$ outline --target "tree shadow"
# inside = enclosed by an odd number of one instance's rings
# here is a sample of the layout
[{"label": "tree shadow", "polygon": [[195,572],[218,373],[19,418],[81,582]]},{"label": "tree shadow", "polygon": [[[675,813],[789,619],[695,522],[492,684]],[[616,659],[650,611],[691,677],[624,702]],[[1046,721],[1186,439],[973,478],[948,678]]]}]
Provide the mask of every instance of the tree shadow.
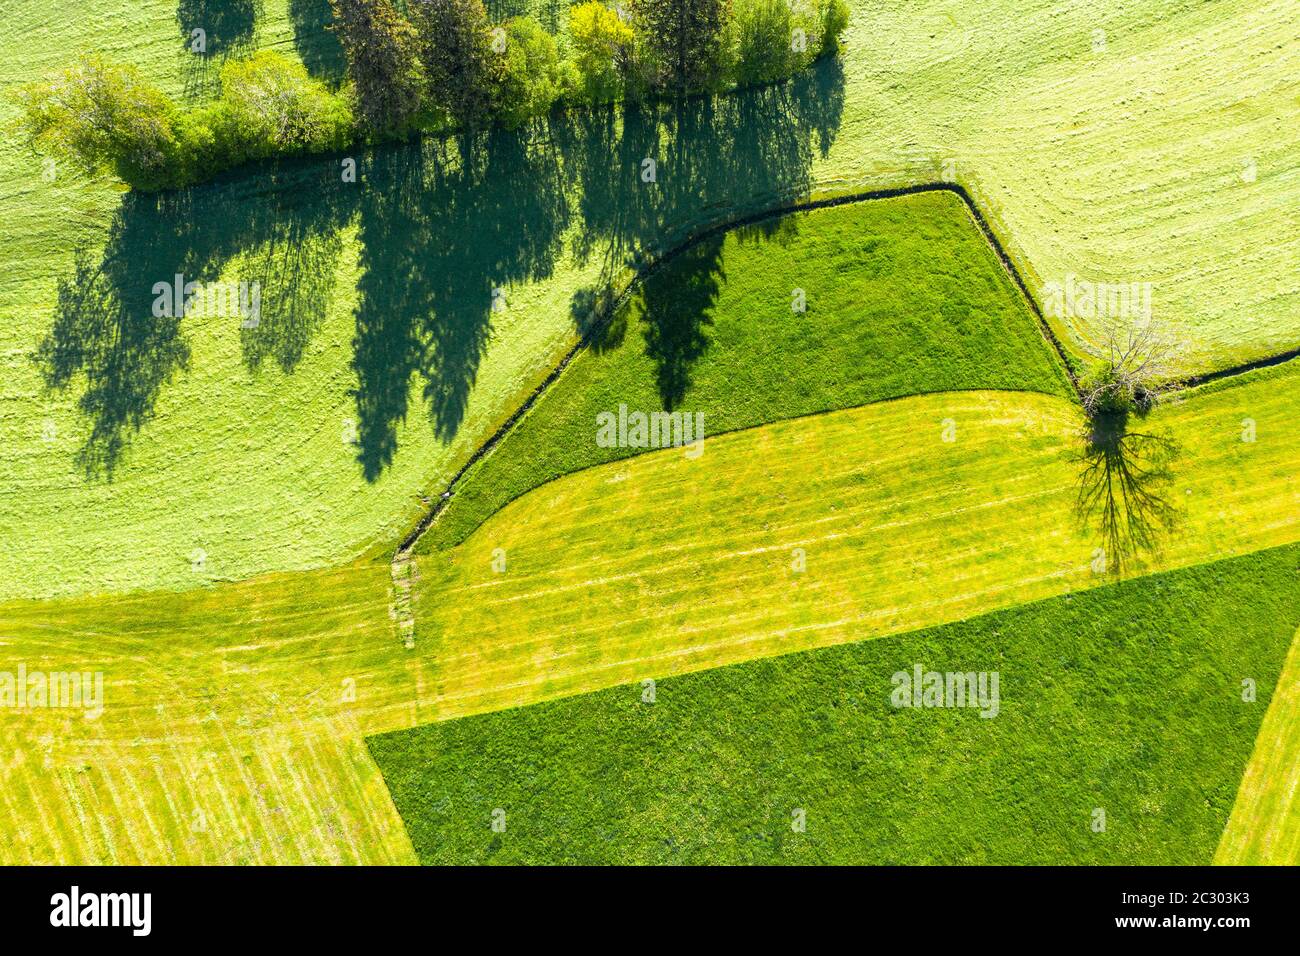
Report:
[{"label": "tree shadow", "polygon": [[289,15],[293,25],[295,47],[305,67],[315,77],[336,78],[342,76],[347,65],[341,44],[331,27],[333,20],[329,0],[289,0]]},{"label": "tree shadow", "polygon": [[[347,225],[358,224],[359,262],[352,365],[357,379],[358,461],[367,480],[376,480],[391,463],[416,382],[435,436],[448,443],[461,429],[498,309],[510,309],[511,285],[548,278],[565,247],[582,262],[600,261],[600,280],[575,294],[569,306],[574,327],[598,349],[621,343],[628,319],[606,321],[614,307],[611,279],[704,227],[807,194],[814,149],[830,147],[842,108],[843,78],[836,63],[826,61],[797,82],[711,99],[559,114],[515,132],[495,128],[466,136],[385,146],[357,155],[358,183],[342,183],[338,158],[307,158],[252,166],[186,191],[125,196],[98,257],[80,249],[72,273],[60,283],[55,318],[36,355],[47,389],[62,390],[85,378],[78,404],[88,422],[88,437],[77,458],[88,475],[112,476],[132,438],[152,417],[159,393],[190,361],[182,317],[153,317],[153,285],[182,273],[186,281],[242,280],[261,284],[261,317],[255,328],[238,327],[245,366],[255,375],[268,361],[291,374],[331,306]],[[691,367],[708,346],[709,315],[720,285],[720,236],[693,245],[680,266],[683,286],[640,290],[645,336],[665,405],[677,404],[689,385]],[[658,162],[654,182],[641,181],[645,158]],[[188,15],[202,16],[204,3],[182,4]]]},{"label": "tree shadow", "polygon": [[1166,435],[1131,430],[1132,416],[1124,413],[1110,413],[1094,416],[1086,425],[1075,509],[1084,528],[1099,532],[1103,568],[1119,572],[1145,555],[1157,555],[1177,524],[1178,512],[1168,494],[1173,482],[1172,467],[1180,452],[1175,441]]},{"label": "tree shadow", "polygon": [[[816,154],[829,151],[843,116],[844,75],[839,61],[825,58],[793,81],[714,97],[700,97],[587,112],[553,126],[551,135],[580,189],[579,207],[584,228],[575,238],[571,252],[584,263],[598,256],[601,276],[596,286],[580,289],[569,306],[575,329],[601,351],[621,343],[627,318],[609,314],[616,303],[607,292],[629,270],[640,272],[677,243],[718,223],[805,197],[812,188],[811,167]],[[719,243],[692,247],[685,275],[695,286],[688,296],[699,309],[694,330],[661,292],[652,292],[644,317],[651,327],[649,347],[658,364],[659,388],[666,403],[680,400],[689,381],[689,367],[706,349],[707,308],[717,295]],[[744,228],[744,236],[767,237],[784,226],[774,217]]]},{"label": "tree shadow", "polygon": [[255,328],[241,329],[245,318],[237,313],[228,317],[232,332],[240,330],[245,364],[254,372],[268,355],[286,371],[292,371],[325,312],[340,245],[337,228],[351,215],[343,192],[321,189],[321,168],[300,163],[264,167],[255,181],[242,177],[178,192],[126,195],[110,224],[107,240],[96,257],[83,247],[75,253],[73,273],[59,281],[54,320],[34,356],[47,390],[61,391],[84,379],[78,406],[89,425],[76,460],[88,477],[111,477],[131,439],[153,416],[159,392],[179,372],[188,368],[190,351],[183,334],[184,317],[173,308],[170,315],[155,315],[155,283],[175,284],[176,275],[203,286],[224,277],[227,282],[261,283],[261,318]]},{"label": "tree shadow", "polygon": [[[255,47],[256,23],[262,11],[262,0],[178,0],[176,18],[179,25],[185,54],[184,83],[186,94],[196,96],[213,92],[218,81],[220,64],[230,57],[252,53]],[[195,30],[202,30],[202,50],[195,50]]]},{"label": "tree shadow", "polygon": [[97,265],[82,249],[76,253],[73,275],[59,282],[54,326],[37,349],[35,357],[48,390],[65,390],[78,372],[85,373],[86,385],[77,402],[81,412],[89,421],[89,434],[77,454],[77,464],[88,477],[105,476],[110,478],[130,433],[141,429],[151,418],[159,390],[178,372],[189,367],[190,349],[180,335],[180,319],[151,316],[152,296],[142,282],[135,282],[131,256],[116,255]]},{"label": "tree shadow", "polygon": [[569,201],[560,169],[547,150],[527,133],[495,129],[450,140],[430,140],[375,152],[369,162],[360,222],[363,275],[359,285],[353,365],[358,377],[359,459],[368,481],[377,478],[396,452],[396,427],[407,416],[407,393],[414,372],[424,378],[423,395],[436,437],[449,442],[461,427],[482,356],[491,337],[493,313],[509,308],[510,284],[543,279],[551,275],[561,238],[569,223]]},{"label": "tree shadow", "polygon": [[657,273],[646,281],[639,290],[640,319],[643,324],[646,353],[655,363],[657,388],[664,408],[671,411],[678,407],[690,385],[690,369],[710,345],[707,330],[713,324],[712,313],[725,277],[721,260],[723,235],[716,233],[686,249],[676,256],[665,271]]}]

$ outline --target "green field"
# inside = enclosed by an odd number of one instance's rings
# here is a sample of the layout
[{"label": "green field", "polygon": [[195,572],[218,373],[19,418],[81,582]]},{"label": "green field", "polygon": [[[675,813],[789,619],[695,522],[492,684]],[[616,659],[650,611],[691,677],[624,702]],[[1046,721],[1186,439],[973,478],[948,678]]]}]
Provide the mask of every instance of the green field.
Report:
[{"label": "green field", "polygon": [[[86,271],[111,266],[114,236],[136,237],[156,217],[111,186],[56,169],[53,181],[15,135],[0,140],[0,215],[7,224],[6,275],[0,286],[0,594],[14,597],[195,586],[277,570],[326,567],[398,541],[434,495],[574,342],[570,305],[637,242],[657,245],[702,224],[806,194],[933,181],[949,171],[976,196],[1034,289],[1072,273],[1097,281],[1153,281],[1156,312],[1189,338],[1188,369],[1223,366],[1295,346],[1297,232],[1285,218],[1300,193],[1294,123],[1285,122],[1297,96],[1297,11],[1281,1],[1249,12],[1232,3],[990,3],[978,9],[954,0],[857,5],[840,69],[825,63],[808,82],[724,100],[665,121],[598,114],[494,151],[497,161],[465,172],[453,159],[433,170],[413,150],[367,154],[360,167],[374,177],[339,218],[335,160],[324,159],[276,179],[252,169],[233,185],[204,187],[161,215],[192,225],[200,249],[144,260],[169,276],[179,266],[235,280],[271,256],[293,257],[302,229],[322,229],[287,273],[315,292],[265,306],[267,330],[252,337],[220,317],[194,316],[172,328],[154,329],[128,309],[124,341],[111,335],[121,295],[95,323],[60,323],[59,288],[85,293]],[[86,46],[137,65],[167,92],[194,101],[211,94],[217,64],[185,53],[174,3],[88,10],[22,0],[0,27],[0,122],[13,119],[12,89],[62,66]],[[321,3],[267,0],[245,44],[295,51],[327,76],[334,61],[318,30]],[[112,483],[79,467],[92,437],[117,440]],[[662,161],[657,202],[620,184],[650,152]],[[61,329],[64,358],[88,357],[61,380],[32,359]],[[279,208],[271,226],[228,195],[242,191]],[[406,380],[369,374],[388,360],[415,366]],[[409,293],[387,283],[388,269],[417,276]],[[508,310],[489,314],[490,291],[505,288]],[[1074,348],[1086,347],[1092,331],[1063,328]],[[1255,160],[1255,181],[1240,178],[1247,158]],[[1106,50],[1092,49],[1096,29],[1106,31]]]},{"label": "green field", "polygon": [[[1097,532],[1081,526],[1074,505],[1080,471],[1077,407],[1057,397],[1027,393],[957,393],[913,397],[720,435],[697,462],[670,451],[590,468],[535,490],[508,505],[452,552],[416,560],[416,643],[406,651],[385,609],[391,597],[387,565],[370,564],[178,592],[0,604],[6,658],[51,670],[85,666],[105,672],[107,708],[98,722],[71,720],[58,711],[6,712],[6,731],[16,744],[0,803],[4,830],[19,836],[1,849],[7,861],[384,862],[412,857],[382,780],[360,741],[364,736],[787,652],[899,634],[1108,583],[1090,568]],[[1295,442],[1289,440],[1300,373],[1286,365],[1192,393],[1153,417],[1183,448],[1171,493],[1182,497],[1181,522],[1160,554],[1145,556],[1141,570],[1182,568],[1299,539]],[[1257,422],[1258,441],[1242,443],[1240,423],[1247,414]],[[807,572],[791,574],[792,548],[806,549]],[[942,443],[944,417],[957,421],[957,442]],[[507,550],[507,573],[491,570],[495,547]],[[194,831],[194,810],[204,811],[205,830]]]},{"label": "green field", "polygon": [[[705,240],[670,260],[647,280],[598,337],[490,456],[468,472],[448,507],[419,544],[424,551],[457,543],[499,507],[533,487],[584,467],[637,454],[637,448],[600,447],[595,441],[595,421],[600,412],[676,410],[703,415],[708,436],[764,423],[913,394],[983,388],[1068,394],[1069,382],[1030,311],[955,194],[934,192],[795,214]],[[807,312],[793,311],[795,289],[803,290]]]},{"label": "green field", "polygon": [[[1300,12],[1293,3],[1162,2],[857,1],[843,56],[787,84],[674,106],[577,113],[522,132],[358,150],[359,183],[343,185],[337,157],[249,167],[190,191],[147,197],[40,162],[14,135],[0,136],[0,214],[7,226],[0,294],[0,666],[103,671],[107,708],[96,722],[41,708],[0,713],[9,752],[0,765],[2,863],[404,863],[439,852],[414,824],[410,840],[365,739],[400,731],[464,742],[493,720],[546,729],[560,712],[595,730],[634,716],[667,745],[720,694],[744,721],[705,728],[721,746],[742,723],[754,745],[722,751],[736,773],[752,759],[771,781],[809,755],[760,718],[769,707],[837,740],[884,718],[883,709],[840,707],[831,665],[876,681],[893,660],[1009,663],[1006,711],[995,721],[907,712],[881,725],[869,785],[850,792],[810,763],[808,804],[806,841],[782,828],[789,814],[740,778],[693,810],[660,801],[635,759],[590,736],[538,734],[536,749],[577,748],[572,780],[558,766],[529,768],[514,735],[489,741],[510,787],[554,782],[553,795],[515,789],[563,833],[584,819],[561,802],[601,767],[626,767],[626,786],[599,794],[632,843],[671,822],[682,838],[646,854],[858,854],[894,845],[915,860],[976,859],[987,824],[990,858],[1176,861],[1294,861],[1300,827],[1285,772],[1295,751],[1294,700],[1270,693],[1296,622],[1294,542],[1300,541],[1300,362],[1249,372],[1180,393],[1119,436],[1087,443],[1080,409],[1035,321],[957,199],[939,192],[810,212],[702,239],[636,287],[609,331],[571,364],[490,456],[471,469],[410,563],[392,554],[449,481],[590,329],[592,300],[709,226],[801,201],[952,179],[968,191],[1038,298],[1045,281],[1152,282],[1155,314],[1187,342],[1182,371],[1221,369],[1298,347]],[[16,116],[10,93],[90,48],[130,63],[189,104],[212,96],[221,55],[197,61],[182,44],[195,5],[152,2],[96,9],[17,0],[0,23],[0,127]],[[336,78],[339,52],[321,31],[323,0],[265,0],[214,28],[226,52],[273,46]],[[706,412],[705,455],[597,448],[592,416],[623,404]],[[151,317],[152,283],[178,273],[205,282],[258,279],[265,285],[261,326],[202,310],[175,322]],[[1078,502],[1134,465],[1151,539],[1097,563],[1106,530]],[[832,689],[762,702],[740,694],[748,675]],[[673,753],[666,790],[708,778],[707,752]],[[1074,359],[1096,348],[1096,322],[1050,319]],[[1260,701],[1248,710],[1196,696],[1256,676]],[[1103,843],[1075,811],[1093,792],[1116,805]],[[457,830],[456,854],[488,852],[486,817]],[[529,824],[512,810],[496,858],[507,859]],[[663,679],[651,716],[636,698],[643,678]],[[659,182],[643,190],[635,177],[644,156],[659,159]],[[890,776],[907,757],[928,761],[929,778]],[[1019,711],[1011,694],[1015,672],[1040,696]],[[716,814],[739,814],[718,843],[703,829]],[[794,275],[808,294],[807,315],[789,311]],[[944,781],[964,795],[968,816],[941,800]],[[997,733],[998,751],[975,761],[981,734]],[[556,20],[563,4],[529,4]]]},{"label": "green field", "polygon": [[1300,858],[1300,808],[1297,803],[1298,776],[1300,772],[1300,634],[1298,630],[1280,677],[1249,763],[1244,773],[1231,817],[1220,841],[1214,862],[1221,864],[1295,864]]},{"label": "green field", "polygon": [[[1300,613],[1300,549],[1293,546],[1024,606],[899,637],[777,657],[659,681],[648,704],[642,683],[368,739],[422,864],[510,863],[1209,864]],[[978,709],[894,709],[891,675],[920,663],[928,671],[999,672],[999,710],[986,720]],[[1242,703],[1242,678],[1258,682],[1258,701]],[[1105,832],[1092,831],[1092,812],[1106,810]],[[793,810],[806,813],[806,833],[793,831]],[[493,832],[492,814],[505,811],[505,832]]]}]

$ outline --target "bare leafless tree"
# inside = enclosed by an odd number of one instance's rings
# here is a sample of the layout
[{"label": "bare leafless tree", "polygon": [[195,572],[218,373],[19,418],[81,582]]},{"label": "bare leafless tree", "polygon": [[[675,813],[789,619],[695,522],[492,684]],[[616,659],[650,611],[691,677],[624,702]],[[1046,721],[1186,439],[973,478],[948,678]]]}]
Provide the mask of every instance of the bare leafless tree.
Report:
[{"label": "bare leafless tree", "polygon": [[1102,357],[1093,371],[1081,381],[1081,399],[1089,418],[1110,413],[1145,412],[1153,406],[1160,395],[1174,387],[1174,377],[1180,365],[1181,342],[1165,327],[1150,319],[1137,322],[1115,320],[1107,324]]}]

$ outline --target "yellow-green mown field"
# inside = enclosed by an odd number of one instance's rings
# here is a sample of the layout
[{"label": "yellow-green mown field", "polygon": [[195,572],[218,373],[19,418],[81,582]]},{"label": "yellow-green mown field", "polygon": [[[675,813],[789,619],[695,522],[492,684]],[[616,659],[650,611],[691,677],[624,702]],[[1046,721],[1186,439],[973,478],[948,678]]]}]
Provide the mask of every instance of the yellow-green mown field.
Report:
[{"label": "yellow-green mown field", "polygon": [[[572,183],[631,183],[645,150],[611,122],[598,136],[601,160],[563,178],[576,191],[561,204],[547,178],[565,166],[564,146],[545,139],[483,175],[433,184],[411,210],[444,208],[442,188],[465,194],[463,220],[430,220],[408,234],[407,258],[371,261],[355,218],[335,223],[321,206],[337,199],[333,157],[273,183],[256,169],[235,189],[298,208],[295,221],[330,223],[319,237],[248,227],[248,208],[215,187],[195,193],[200,216],[181,223],[198,238],[226,228],[240,238],[231,258],[216,257],[214,278],[238,279],[245,269],[299,247],[311,253],[296,263],[318,287],[307,331],[266,303],[270,341],[257,342],[221,318],[196,314],[165,342],[147,336],[119,357],[141,427],[121,427],[127,446],[111,481],[87,479],[76,463],[92,423],[78,407],[88,383],[77,373],[63,390],[49,388],[33,356],[54,327],[61,281],[79,289],[78,249],[91,269],[102,264],[114,231],[149,222],[112,184],[45,167],[14,135],[0,139],[0,217],[6,224],[5,272],[0,292],[0,597],[186,588],[278,570],[328,567],[398,541],[422,508],[419,495],[435,493],[574,341],[569,303],[599,275],[599,257],[573,253],[602,230],[596,200]],[[725,137],[662,146],[663,192],[681,197],[665,215],[674,232],[798,195],[898,185],[950,176],[971,189],[1037,293],[1046,282],[1152,283],[1152,312],[1188,338],[1187,370],[1225,366],[1296,347],[1300,177],[1296,147],[1300,14],[1292,3],[1114,2],[895,0],[855,6],[840,70],[820,69],[817,90],[751,97],[748,153]],[[354,398],[359,281],[439,260],[467,291],[458,301],[485,321],[492,287],[504,287],[509,305],[455,382],[464,405],[455,429],[437,429],[421,375],[410,377],[406,414],[392,424],[396,453],[378,478],[369,481],[350,436],[362,425]],[[188,54],[174,3],[57,7],[44,0],[20,0],[0,27],[0,123],[17,117],[9,94],[90,49],[136,64],[166,91],[194,102],[210,94],[215,67]],[[321,6],[267,0],[248,40],[322,63],[313,18],[290,15]],[[447,258],[445,239],[462,236],[525,254],[526,264],[498,270],[477,254]],[[684,184],[679,156],[754,155],[755,159]],[[1056,322],[1077,351],[1094,344],[1094,322],[1064,318]],[[390,175],[379,152],[362,157],[375,193],[391,187]],[[538,250],[518,229],[534,212],[553,233]],[[429,318],[432,303],[391,301],[386,310]],[[257,355],[303,349],[290,371]],[[113,355],[111,335],[89,343]]]},{"label": "yellow-green mown field", "polygon": [[[401,859],[410,849],[360,737],[376,732],[787,651],[896,633],[1113,580],[1094,571],[1096,531],[1081,525],[1075,501],[1081,471],[1078,410],[1064,400],[1022,393],[955,393],[915,397],[713,437],[696,461],[673,449],[581,472],[528,493],[487,522],[461,548],[417,563],[415,648],[407,652],[386,609],[392,596],[385,564],[357,565],[334,572],[277,576],[178,594],[6,604],[0,611],[6,658],[50,671],[73,667],[104,671],[106,708],[97,722],[57,711],[24,711],[14,721],[21,756],[6,769],[8,829],[23,836],[7,849],[14,860]],[[1193,393],[1155,413],[1144,428],[1175,441],[1179,450],[1162,495],[1177,503],[1178,518],[1161,549],[1124,573],[1179,567],[1300,539],[1293,408],[1300,372],[1286,366]],[[125,792],[138,811],[120,815],[111,809]],[[807,571],[791,571],[795,547],[805,549]],[[496,547],[505,549],[505,574],[491,567]],[[1254,419],[1256,441],[1242,441],[1245,418]],[[955,423],[955,442],[943,442],[945,418]],[[191,833],[196,809],[208,830]]]}]

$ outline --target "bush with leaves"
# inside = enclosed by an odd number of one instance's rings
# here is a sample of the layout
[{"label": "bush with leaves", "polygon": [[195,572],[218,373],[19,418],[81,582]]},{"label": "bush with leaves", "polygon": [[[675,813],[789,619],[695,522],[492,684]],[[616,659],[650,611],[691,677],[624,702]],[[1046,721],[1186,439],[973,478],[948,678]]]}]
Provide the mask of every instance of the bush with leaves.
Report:
[{"label": "bush with leaves", "polygon": [[510,19],[504,26],[505,49],[500,54],[502,62],[495,102],[496,115],[507,128],[514,128],[532,118],[546,114],[561,96],[573,86],[574,79],[564,67],[572,65],[561,62],[556,43],[536,19],[528,16]]},{"label": "bush with leaves", "polygon": [[738,86],[760,85],[784,80],[810,65],[819,56],[834,54],[838,49],[839,37],[847,25],[849,13],[846,0],[824,0],[790,3],[786,0],[736,0],[733,18],[728,29],[731,74]]},{"label": "bush with leaves", "polygon": [[371,130],[382,134],[402,131],[411,126],[420,111],[424,82],[420,67],[419,37],[411,23],[401,16],[389,0],[330,0],[334,21],[333,28],[344,51],[357,117]]},{"label": "bush with leaves", "polygon": [[87,55],[54,79],[25,87],[18,93],[24,112],[21,123],[32,145],[39,151],[63,157],[88,172],[111,171],[128,184],[147,190],[175,184],[178,165],[177,109],[170,99],[142,77],[134,66],[113,64],[98,55]]},{"label": "bush with leaves", "polygon": [[732,0],[631,0],[631,16],[593,0],[569,7],[569,59],[535,19],[521,16],[492,29],[481,0],[403,0],[409,21],[390,0],[329,0],[350,80],[345,94],[332,93],[294,60],[268,50],[224,65],[221,96],[215,103],[185,113],[135,69],[88,55],[53,80],[28,86],[19,93],[26,135],[37,150],[64,156],[89,171],[110,171],[133,187],[148,190],[188,185],[249,159],[342,149],[360,133],[377,140],[447,126],[472,127],[496,119],[511,128],[548,112],[559,100],[583,98],[596,103],[640,99],[659,89],[677,95],[718,90],[733,79],[740,85],[771,83],[791,75],[819,55],[834,52],[849,15],[844,0],[740,0],[733,22]]},{"label": "bush with leaves", "polygon": [[234,162],[289,154],[319,152],[344,148],[352,135],[352,116],[344,100],[330,92],[323,84],[311,77],[300,63],[268,49],[246,59],[229,61],[221,70],[222,96],[211,110],[217,148],[226,150]]},{"label": "bush with leaves", "polygon": [[795,69],[793,45],[793,23],[791,10],[786,0],[737,0],[734,19],[731,28],[731,41],[734,51],[734,74],[737,83],[742,86],[756,85],[774,82],[788,77]]},{"label": "bush with leaves", "polygon": [[634,57],[635,34],[631,25],[616,12],[597,0],[589,0],[569,8],[569,28],[578,80],[587,99],[596,103],[607,102],[617,99],[622,89],[627,70]]},{"label": "bush with leaves", "polygon": [[819,30],[819,55],[831,55],[838,52],[840,37],[847,28],[850,16],[847,0],[819,0],[818,18]]}]

